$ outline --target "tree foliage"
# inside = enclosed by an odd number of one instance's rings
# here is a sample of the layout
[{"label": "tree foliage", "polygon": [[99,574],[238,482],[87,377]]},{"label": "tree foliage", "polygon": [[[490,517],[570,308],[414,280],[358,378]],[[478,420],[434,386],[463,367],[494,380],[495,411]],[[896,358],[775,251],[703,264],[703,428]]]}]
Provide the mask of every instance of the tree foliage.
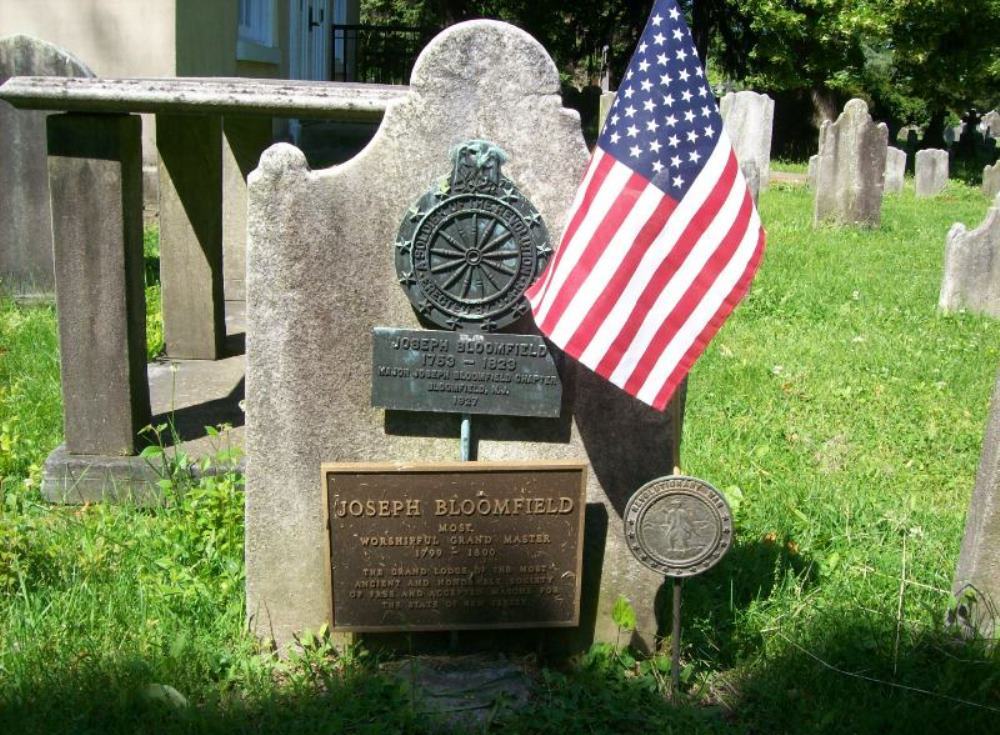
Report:
[{"label": "tree foliage", "polygon": [[[811,95],[814,102],[825,103],[827,115],[850,96],[866,97],[876,114],[897,124],[942,122],[947,114],[960,115],[971,107],[987,110],[1000,103],[1000,54],[995,53],[1000,32],[1000,0],[728,0],[678,0],[688,16],[699,50],[707,53],[710,67],[731,85],[771,92]],[[362,21],[441,27],[475,17],[497,18],[514,23],[538,38],[554,57],[566,82],[581,86],[596,82],[601,49],[607,44],[613,77],[624,69],[652,5],[652,0],[576,0],[572,3],[541,2],[537,0],[362,0]]]}]

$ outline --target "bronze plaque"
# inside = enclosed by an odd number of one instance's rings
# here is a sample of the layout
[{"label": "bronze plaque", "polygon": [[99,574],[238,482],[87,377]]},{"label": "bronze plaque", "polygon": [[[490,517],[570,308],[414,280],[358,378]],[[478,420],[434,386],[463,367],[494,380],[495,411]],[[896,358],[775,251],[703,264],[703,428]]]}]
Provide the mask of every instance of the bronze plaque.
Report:
[{"label": "bronze plaque", "polygon": [[710,484],[695,477],[670,476],[653,480],[639,489],[627,504],[624,515],[626,541],[634,556],[647,567],[671,577],[688,577],[702,573],[716,564],[729,549],[733,535],[731,512],[723,495]]},{"label": "bronze plaque", "polygon": [[332,618],[334,630],[349,632],[419,631],[577,626],[579,618],[586,465],[573,462],[507,464],[467,462],[429,465],[327,464],[322,467],[332,574]]},{"label": "bronze plaque", "polygon": [[545,341],[537,335],[488,334],[375,327],[373,333],[372,405],[401,410],[541,417],[559,417],[562,403],[562,384],[555,364]]}]

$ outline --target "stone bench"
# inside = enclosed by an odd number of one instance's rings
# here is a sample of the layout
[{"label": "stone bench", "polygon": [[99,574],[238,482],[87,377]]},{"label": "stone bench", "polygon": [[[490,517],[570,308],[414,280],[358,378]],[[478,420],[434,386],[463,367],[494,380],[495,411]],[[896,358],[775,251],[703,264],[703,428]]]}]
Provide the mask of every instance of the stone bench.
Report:
[{"label": "stone bench", "polygon": [[[223,356],[225,339],[224,255],[230,268],[242,272],[246,235],[246,177],[272,139],[272,117],[290,117],[359,122],[379,120],[390,102],[405,97],[408,87],[237,78],[108,79],[13,77],[0,87],[0,98],[18,108],[62,112],[48,117],[48,149],[64,407],[65,445],[52,454],[46,468],[47,498],[90,500],[107,478],[132,484],[138,432],[150,422],[151,411],[145,361],[140,113],[155,114],[159,157],[161,276],[165,341],[170,358],[215,360]],[[71,477],[83,465],[104,468],[82,484]]]}]

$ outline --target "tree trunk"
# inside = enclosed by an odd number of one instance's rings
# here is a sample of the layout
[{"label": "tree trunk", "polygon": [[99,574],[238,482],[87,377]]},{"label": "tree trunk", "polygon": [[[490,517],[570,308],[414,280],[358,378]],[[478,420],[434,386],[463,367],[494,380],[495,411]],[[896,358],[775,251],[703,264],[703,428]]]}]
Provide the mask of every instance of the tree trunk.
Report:
[{"label": "tree trunk", "polygon": [[944,137],[944,131],[946,116],[946,111],[942,110],[936,110],[932,115],[924,133],[921,148],[943,148],[945,144]]},{"label": "tree trunk", "polygon": [[713,0],[694,0],[692,4],[692,26],[691,31],[695,47],[703,65],[707,68],[707,57],[710,37],[712,29]]}]

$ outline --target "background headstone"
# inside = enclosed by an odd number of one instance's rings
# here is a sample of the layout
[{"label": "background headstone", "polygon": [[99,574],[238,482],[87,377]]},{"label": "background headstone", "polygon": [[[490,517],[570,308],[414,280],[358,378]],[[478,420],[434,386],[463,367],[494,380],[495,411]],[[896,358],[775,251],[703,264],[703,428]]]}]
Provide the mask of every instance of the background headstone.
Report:
[{"label": "background headstone", "polygon": [[[318,627],[329,619],[330,597],[319,470],[321,462],[380,461],[415,462],[452,461],[458,457],[459,416],[386,411],[370,407],[372,327],[418,328],[420,324],[396,276],[393,251],[399,225],[414,202],[451,171],[450,149],[471,138],[492,141],[510,154],[503,171],[538,208],[556,244],[588,159],[578,113],[562,108],[558,70],[541,45],[523,31],[503,23],[481,20],[454,25],[435,38],[417,58],[407,98],[390,104],[375,138],[357,157],[335,168],[311,172],[301,151],[284,143],[267,149],[249,183],[247,274],[247,430],[246,548],[248,612],[257,631],[286,645],[297,630]],[[641,643],[650,647],[657,623],[652,610],[664,579],[629,558],[620,517],[629,496],[650,479],[670,472],[677,461],[681,398],[664,414],[651,410],[568,359],[559,359],[564,388],[563,413],[559,420],[476,416],[473,425],[480,460],[580,460],[589,462],[581,628],[546,632],[546,641],[575,647],[593,635],[609,641],[618,634],[610,613],[618,594],[628,595],[640,617]],[[513,330],[535,331],[530,318]]]},{"label": "background headstone", "polygon": [[[18,110],[6,102],[0,100],[0,289],[22,295],[52,293],[54,286],[52,229],[47,162],[46,133],[46,112]],[[0,85],[12,76],[93,77],[93,72],[66,50],[24,34],[0,38]]]},{"label": "background headstone", "polygon": [[1000,161],[998,161],[992,166],[985,166],[983,171],[982,192],[989,198],[995,198],[1000,191]]},{"label": "background headstone", "polygon": [[876,227],[880,224],[887,150],[888,128],[884,123],[875,123],[869,114],[866,103],[859,99],[851,99],[845,106],[844,110],[835,122],[825,121],[820,130],[814,205],[814,225],[826,222],[843,225],[855,224]]},{"label": "background headstone", "polygon": [[949,176],[949,157],[947,151],[939,149],[924,149],[916,153],[915,166],[915,188],[917,197],[933,197],[940,193],[947,185]]},{"label": "background headstone", "polygon": [[904,150],[890,146],[887,149],[884,189],[884,193],[899,193],[903,191],[906,163],[907,157]]},{"label": "background headstone", "polygon": [[614,101],[616,92],[602,92],[599,101],[598,134],[602,130]]},{"label": "background headstone", "polygon": [[755,162],[759,176],[760,188],[765,188],[769,185],[770,167],[770,157],[774,111],[774,100],[766,94],[760,94],[750,91],[729,92],[721,99],[720,110],[726,130],[732,142],[737,159],[742,164],[751,161]]},{"label": "background headstone", "polygon": [[1000,196],[988,211],[985,219],[979,227],[970,231],[961,223],[954,224],[947,236],[943,279],[938,306],[945,311],[967,310],[1000,318]]},{"label": "background headstone", "polygon": [[953,586],[958,602],[952,621],[959,624],[969,633],[992,637],[1000,632],[1000,374],[998,374],[992,400],[975,484],[966,518],[965,530]]},{"label": "background headstone", "polygon": [[981,126],[985,134],[996,139],[1000,139],[1000,113],[996,110],[992,110],[983,116],[981,122]]},{"label": "background headstone", "polygon": [[956,145],[962,137],[965,131],[966,127],[964,122],[958,125],[946,127],[943,132],[943,136],[945,144],[950,147]]},{"label": "background headstone", "polygon": [[810,157],[808,163],[807,176],[808,186],[814,189],[816,185],[817,170],[819,158],[819,154],[815,154]]}]

